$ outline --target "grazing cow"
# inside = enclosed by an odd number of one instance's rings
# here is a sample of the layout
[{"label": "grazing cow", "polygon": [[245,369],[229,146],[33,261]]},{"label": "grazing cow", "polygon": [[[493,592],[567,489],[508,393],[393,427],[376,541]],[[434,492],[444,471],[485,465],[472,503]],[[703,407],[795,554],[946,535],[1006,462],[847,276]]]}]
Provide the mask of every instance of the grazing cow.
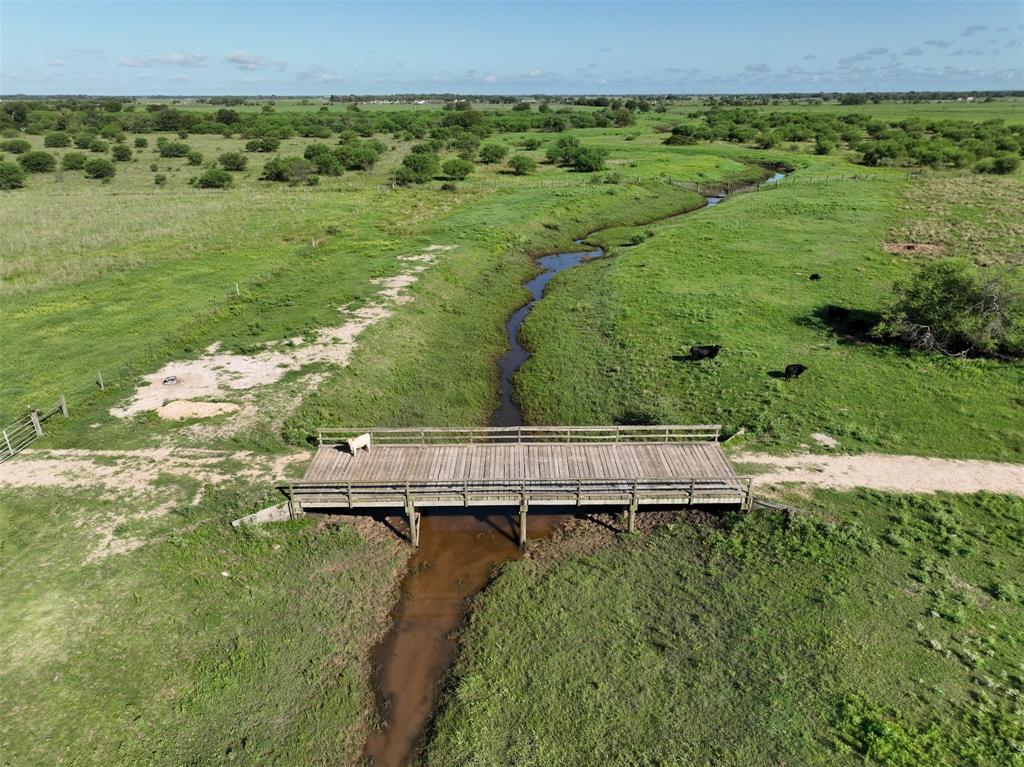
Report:
[{"label": "grazing cow", "polygon": [[820,281],[822,276],[818,273],[812,273],[809,278],[812,281]]},{"label": "grazing cow", "polygon": [[784,370],[784,376],[786,380],[789,380],[797,378],[807,370],[806,366],[799,364],[788,364]]},{"label": "grazing cow", "polygon": [[690,347],[690,360],[697,360],[711,359],[717,356],[721,348],[721,345],[695,345]]},{"label": "grazing cow", "polygon": [[346,444],[349,452],[354,456],[359,449],[364,449],[369,452],[373,440],[368,432],[363,434],[346,440]]},{"label": "grazing cow", "polygon": [[850,317],[850,310],[847,308],[834,305],[828,305],[826,308],[826,317],[833,320],[845,321]]}]

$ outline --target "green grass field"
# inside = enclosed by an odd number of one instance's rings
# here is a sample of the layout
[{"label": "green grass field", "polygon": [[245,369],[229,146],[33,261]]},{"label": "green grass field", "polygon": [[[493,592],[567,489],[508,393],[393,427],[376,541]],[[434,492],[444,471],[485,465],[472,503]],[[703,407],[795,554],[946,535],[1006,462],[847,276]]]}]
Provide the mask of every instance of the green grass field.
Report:
[{"label": "green grass field", "polygon": [[[571,132],[609,151],[606,172],[586,175],[541,162],[556,134],[542,134],[536,173],[520,177],[484,164],[449,192],[440,180],[391,191],[386,182],[413,142],[380,135],[388,148],[375,168],[295,187],[258,180],[266,155],[252,155],[230,190],[201,190],[186,183],[203,169],[155,155],[156,136],[106,184],[72,172],[31,174],[24,189],[0,193],[1,421],[67,394],[72,418],[48,420],[40,450],[132,450],[124,460],[188,447],[224,450],[189,476],[160,471],[137,485],[88,478],[122,460],[105,453],[56,452],[65,475],[31,457],[34,487],[0,486],[0,751],[11,764],[354,764],[372,713],[367,650],[382,628],[405,553],[390,536],[363,540],[347,523],[321,530],[303,521],[236,533],[226,521],[274,503],[273,479],[302,475],[303,462],[284,463],[322,425],[482,424],[497,401],[496,358],[504,352],[504,321],[525,299],[534,255],[567,249],[588,232],[609,254],[557,278],[524,327],[533,358],[516,378],[520,399],[532,424],[647,420],[722,423],[728,431],[746,429],[743,446],[773,451],[800,448],[818,430],[840,439],[840,450],[1023,460],[1020,363],[946,359],[843,338],[819,314],[831,302],[870,313],[924,256],[887,252],[884,244],[924,240],[981,264],[1010,262],[1024,247],[1018,216],[1023,175],[996,179],[943,172],[909,180],[906,171],[855,166],[845,151],[818,158],[809,144],[764,152],[735,144],[666,147],[656,126],[676,123],[698,104],[681,104],[625,127]],[[993,588],[1020,583],[1019,503],[995,498],[920,500],[871,495],[819,495],[813,508],[838,525],[784,523],[770,514],[712,528],[687,525],[589,557],[516,564],[481,601],[468,636],[471,647],[428,754],[430,764],[538,764],[631,763],[757,763],[762,752],[798,764],[861,759],[868,745],[850,717],[883,730],[953,764],[969,753],[968,730],[950,729],[957,713],[972,712],[1001,728],[1020,677],[1017,602],[991,596]],[[253,409],[240,428],[221,433],[231,417],[167,422],[150,412],[125,420],[109,413],[135,393],[139,378],[212,346],[246,354],[338,324],[341,313],[379,300],[380,280],[402,274],[430,246],[444,246],[401,302],[360,335],[346,367],[318,364],[228,399]],[[749,181],[764,175],[763,163],[795,169],[781,186],[680,217],[702,201],[684,182]],[[245,145],[243,139],[194,134],[186,140],[208,160]],[[606,715],[584,728],[546,695],[598,707]],[[700,366],[671,359],[695,343],[722,343],[720,358]],[[577,657],[550,644],[584,629],[593,641]],[[789,384],[769,375],[792,361],[808,364],[808,374]],[[968,552],[944,555],[939,542],[953,523]],[[507,703],[538,727],[536,740],[522,741]],[[909,664],[888,679],[877,661],[891,652]],[[280,153],[299,156],[313,138],[285,140]],[[931,708],[948,743],[928,740]],[[842,638],[877,630],[864,649]],[[663,690],[672,692],[670,717],[655,704]],[[992,737],[978,737],[978,753],[992,759]],[[929,582],[896,589],[919,570]],[[487,139],[517,147],[519,133]],[[728,739],[752,727],[733,753]],[[550,665],[553,687],[536,689]],[[319,108],[282,101],[277,110]],[[940,617],[914,615],[933,603]],[[1012,121],[1020,106],[999,102]],[[311,392],[307,372],[323,376]]]},{"label": "green grass field", "polygon": [[565,556],[558,548],[572,549],[571,537],[537,560],[508,564],[483,597],[464,637],[465,649],[426,755],[428,765],[779,765],[1024,765],[1021,695],[1022,555],[1020,534],[1024,511],[1021,499],[994,496],[918,497],[862,493],[820,493],[799,502],[811,508],[808,517],[763,511],[741,517],[695,523],[683,517],[655,535],[613,541],[595,553]]}]

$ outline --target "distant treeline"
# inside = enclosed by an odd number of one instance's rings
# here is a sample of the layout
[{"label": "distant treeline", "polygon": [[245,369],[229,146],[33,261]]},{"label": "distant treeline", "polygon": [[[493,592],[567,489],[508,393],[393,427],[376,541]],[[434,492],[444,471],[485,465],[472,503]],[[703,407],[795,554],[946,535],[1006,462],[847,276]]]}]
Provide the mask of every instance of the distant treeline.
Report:
[{"label": "distant treeline", "polygon": [[701,123],[680,125],[673,128],[665,143],[680,145],[717,141],[751,144],[767,150],[786,142],[815,142],[815,152],[827,155],[842,145],[861,154],[861,162],[871,166],[886,165],[964,168],[973,166],[978,172],[1010,173],[1019,166],[1024,147],[1024,125],[1004,125],[1000,118],[979,122],[957,120],[927,120],[913,117],[900,120],[884,120],[857,114],[766,112],[748,108],[714,108],[693,115],[701,118]]}]

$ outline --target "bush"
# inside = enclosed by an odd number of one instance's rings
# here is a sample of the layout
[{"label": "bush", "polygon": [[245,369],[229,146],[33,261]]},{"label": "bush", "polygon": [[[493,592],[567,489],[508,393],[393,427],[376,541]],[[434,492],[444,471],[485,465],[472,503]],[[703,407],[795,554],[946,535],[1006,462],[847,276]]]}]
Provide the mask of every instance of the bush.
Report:
[{"label": "bush", "polygon": [[307,146],[304,152],[304,158],[310,162],[315,166],[318,173],[331,176],[337,176],[342,174],[343,170],[342,164],[335,153],[335,149],[327,144],[319,143],[314,143]]},{"label": "bush", "polygon": [[978,162],[975,166],[975,171],[979,173],[983,173],[1005,175],[1012,173],[1020,166],[1020,158],[1012,155],[1008,155],[995,158],[986,158]]},{"label": "bush", "polygon": [[155,185],[160,186],[165,186],[167,182],[167,177],[163,174],[156,174],[154,177],[154,181]]},{"label": "bush", "polygon": [[113,177],[116,171],[114,163],[108,160],[100,158],[96,158],[86,162],[84,169],[86,177],[94,179],[107,179]]},{"label": "bush", "polygon": [[404,185],[425,183],[439,173],[440,166],[438,157],[431,152],[417,151],[414,146],[412,151],[404,158],[401,165],[397,171],[395,178],[397,183]]},{"label": "bush", "polygon": [[18,164],[4,161],[0,161],[0,190],[9,190],[22,188],[26,173]]},{"label": "bush", "polygon": [[96,153],[103,153],[108,152],[109,146],[108,142],[98,138],[94,138],[90,143],[88,147],[89,151]]},{"label": "bush", "polygon": [[193,166],[198,166],[202,164],[203,160],[203,156],[199,151],[193,150],[188,153],[186,157],[188,165]]},{"label": "bush", "polygon": [[569,164],[574,156],[582,147],[578,139],[573,136],[564,136],[557,141],[554,145],[548,148],[546,155],[549,162],[557,164]]},{"label": "bush", "polygon": [[126,144],[116,144],[112,150],[112,156],[115,161],[124,162],[129,161],[132,157],[132,151]]},{"label": "bush", "polygon": [[510,158],[509,162],[509,166],[515,175],[526,175],[532,172],[536,169],[536,162],[530,157],[524,154],[517,154]]},{"label": "bush", "polygon": [[76,148],[83,149],[88,149],[92,143],[96,138],[96,134],[89,132],[79,132],[73,138],[73,142]]},{"label": "bush", "polygon": [[277,151],[281,142],[275,138],[266,137],[249,140],[245,146],[246,151],[251,152],[268,153]]},{"label": "bush", "polygon": [[158,152],[161,157],[171,158],[180,157],[187,157],[192,150],[188,144],[178,141],[166,141],[158,144]]},{"label": "bush", "polygon": [[224,169],[230,171],[241,171],[245,169],[247,164],[247,158],[240,152],[228,152],[220,155],[218,159]]},{"label": "bush", "polygon": [[454,158],[445,162],[442,166],[442,172],[449,180],[464,180],[473,171],[474,167],[473,163],[461,158]]},{"label": "bush", "polygon": [[1024,352],[1024,304],[1019,277],[1012,272],[989,271],[983,276],[968,262],[949,259],[928,262],[909,278],[894,284],[892,304],[883,312],[882,320],[873,333],[879,336],[894,336],[915,349],[940,352],[949,355],[981,354],[1003,356],[1021,356]]},{"label": "bush", "polygon": [[31,144],[29,141],[22,139],[12,139],[0,142],[0,150],[6,151],[15,154],[21,154],[31,150]]},{"label": "bush", "polygon": [[53,132],[45,135],[44,140],[44,145],[48,148],[60,148],[69,147],[71,144],[71,138],[66,132]]},{"label": "bush", "polygon": [[305,182],[310,176],[314,174],[316,169],[314,165],[303,158],[291,156],[293,157],[275,157],[269,160],[264,166],[263,173],[261,179],[266,180],[293,183]]},{"label": "bush", "polygon": [[521,143],[522,148],[529,151],[533,151],[539,149],[543,143],[539,137],[528,137],[523,139]]},{"label": "bush", "polygon": [[380,150],[373,144],[377,142],[354,142],[345,144],[337,148],[335,153],[344,168],[350,170],[371,170],[379,158]]},{"label": "bush", "polygon": [[504,159],[508,151],[504,145],[496,144],[486,144],[480,148],[479,158],[481,162],[487,164],[497,163]]},{"label": "bush", "polygon": [[579,172],[594,172],[604,169],[604,162],[609,151],[601,147],[585,146],[577,150],[570,160],[570,164],[573,169]]},{"label": "bush", "polygon": [[134,141],[134,146],[138,149],[143,149],[148,147],[148,142],[147,138],[143,137],[137,137]]},{"label": "bush", "polygon": [[53,171],[56,167],[57,163],[56,158],[52,154],[39,150],[24,153],[18,157],[18,161],[25,170],[30,173],[40,173]]},{"label": "bush", "polygon": [[225,170],[217,168],[211,168],[202,173],[196,180],[195,185],[200,188],[209,189],[221,189],[230,187],[233,183],[233,179],[230,173]]},{"label": "bush", "polygon": [[68,152],[63,156],[61,164],[64,169],[69,170],[79,170],[83,169],[88,159],[85,154],[78,152]]}]

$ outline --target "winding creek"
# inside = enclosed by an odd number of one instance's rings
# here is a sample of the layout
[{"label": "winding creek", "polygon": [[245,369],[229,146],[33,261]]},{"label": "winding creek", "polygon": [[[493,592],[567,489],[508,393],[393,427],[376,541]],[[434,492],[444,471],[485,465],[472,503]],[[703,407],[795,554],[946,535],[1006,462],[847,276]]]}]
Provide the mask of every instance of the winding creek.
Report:
[{"label": "winding creek", "polygon": [[[497,565],[522,558],[518,543],[514,509],[455,508],[431,510],[421,518],[421,546],[412,554],[387,634],[374,650],[372,661],[378,710],[384,725],[369,734],[363,757],[372,767],[404,767],[414,760],[416,750],[433,716],[437,693],[458,655],[457,633],[468,613],[472,598],[488,584]],[[544,271],[524,285],[532,298],[513,313],[505,325],[509,349],[498,361],[501,399],[489,422],[493,427],[522,425],[522,413],[514,397],[513,375],[531,356],[519,340],[522,324],[542,296],[551,280],[559,273],[604,255],[602,247],[542,256],[535,261]],[[547,537],[555,530],[565,514],[530,511],[530,539]],[[777,171],[763,183],[775,183],[786,176]],[[720,203],[723,197],[706,197],[706,208]],[[666,216],[662,221],[697,212],[693,211]]]}]

